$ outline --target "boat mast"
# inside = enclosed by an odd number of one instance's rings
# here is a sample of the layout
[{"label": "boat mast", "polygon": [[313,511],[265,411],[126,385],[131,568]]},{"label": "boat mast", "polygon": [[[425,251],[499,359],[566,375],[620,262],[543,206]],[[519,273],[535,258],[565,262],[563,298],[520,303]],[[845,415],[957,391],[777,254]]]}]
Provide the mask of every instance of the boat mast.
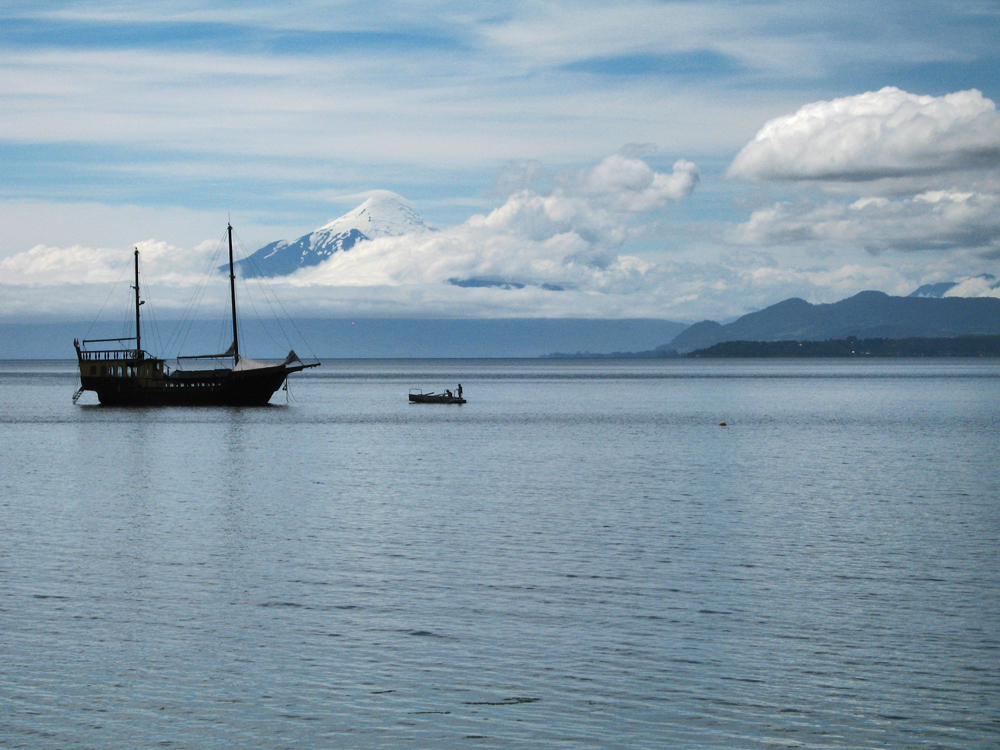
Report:
[{"label": "boat mast", "polygon": [[228,223],[227,228],[228,239],[229,261],[231,295],[233,340],[234,366],[239,362],[239,351],[236,306],[235,278],[233,256],[232,226]]},{"label": "boat mast", "polygon": [[139,252],[137,247],[134,252],[135,298],[136,328],[136,359],[140,359],[142,350],[141,343],[140,312],[140,307],[142,303],[140,299],[139,274]]}]

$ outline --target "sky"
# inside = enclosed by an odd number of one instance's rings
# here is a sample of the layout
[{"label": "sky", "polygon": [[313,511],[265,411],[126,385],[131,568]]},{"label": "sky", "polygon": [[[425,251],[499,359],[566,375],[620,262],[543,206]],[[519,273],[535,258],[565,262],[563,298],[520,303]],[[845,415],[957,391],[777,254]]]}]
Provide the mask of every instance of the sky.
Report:
[{"label": "sky", "polygon": [[[1000,271],[1000,3],[910,0],[785,2],[587,2],[324,2],[316,0],[214,2],[7,0],[0,16],[0,321],[90,320],[118,289],[135,247],[141,251],[146,296],[166,318],[182,310],[213,264],[229,219],[247,253],[278,239],[294,240],[385,190],[399,196],[440,231],[368,242],[322,265],[273,282],[273,289],[292,314],[313,317],[535,317],[729,319],[790,297],[831,303],[868,288],[905,296],[924,283],[959,281],[952,294],[1000,296],[981,275]],[[455,286],[457,276],[514,282],[510,288]]]}]

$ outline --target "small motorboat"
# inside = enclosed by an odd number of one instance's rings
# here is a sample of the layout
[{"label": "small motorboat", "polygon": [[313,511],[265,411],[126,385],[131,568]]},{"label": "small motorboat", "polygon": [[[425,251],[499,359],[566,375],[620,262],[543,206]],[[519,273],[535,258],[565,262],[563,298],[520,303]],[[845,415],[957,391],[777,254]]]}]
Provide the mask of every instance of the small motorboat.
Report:
[{"label": "small motorboat", "polygon": [[467,400],[462,397],[453,394],[449,391],[442,393],[424,393],[422,390],[414,388],[409,390],[409,401],[412,403],[429,403],[452,404],[465,404]]}]

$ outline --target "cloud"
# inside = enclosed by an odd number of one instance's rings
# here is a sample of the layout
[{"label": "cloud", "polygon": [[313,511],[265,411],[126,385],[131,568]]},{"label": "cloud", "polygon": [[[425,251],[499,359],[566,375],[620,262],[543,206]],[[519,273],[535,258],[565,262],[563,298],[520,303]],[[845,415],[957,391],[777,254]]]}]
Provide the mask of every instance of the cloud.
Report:
[{"label": "cloud", "polygon": [[795,202],[784,202],[753,212],[749,220],[730,233],[729,239],[735,243],[764,246],[810,243],[860,248],[872,253],[889,250],[906,251],[947,251],[970,250],[983,257],[1000,257],[1000,195],[942,190],[925,192],[909,198],[867,197],[848,203],[832,199],[816,199],[804,197]]},{"label": "cloud", "polygon": [[1000,120],[993,102],[972,89],[940,97],[918,96],[888,86],[879,91],[806,105],[791,115],[769,120],[737,155],[726,172],[727,176],[763,181],[798,182],[804,190],[796,200],[780,202],[758,210],[728,234],[728,240],[742,245],[820,247],[829,251],[860,249],[868,252],[903,251],[971,252],[981,258],[1000,258]]},{"label": "cloud", "polygon": [[516,284],[557,287],[587,292],[625,294],[648,288],[648,278],[654,265],[618,250],[642,230],[632,217],[689,196],[698,182],[698,169],[693,163],[678,159],[670,174],[655,172],[643,159],[615,154],[589,168],[567,171],[556,176],[556,186],[546,195],[527,189],[518,190],[490,214],[476,214],[459,226],[436,233],[378,239],[357,245],[348,253],[337,254],[319,266],[296,273],[296,284],[357,286],[447,283],[451,280],[481,279]]},{"label": "cloud", "polygon": [[989,275],[982,274],[977,276],[959,280],[957,284],[945,293],[944,297],[989,297],[1000,298],[1000,285],[995,278]]},{"label": "cloud", "polygon": [[38,245],[28,250],[0,260],[0,272],[6,285],[15,286],[79,285],[115,283],[131,270],[133,250],[139,249],[143,275],[166,285],[184,285],[198,282],[212,266],[213,256],[217,254],[217,243],[205,241],[190,251],[151,239],[138,242],[128,248],[93,248],[76,245],[68,247]]},{"label": "cloud", "polygon": [[578,193],[616,212],[640,212],[659,208],[669,202],[679,200],[691,194],[699,180],[699,171],[694,163],[681,159],[675,163],[671,174],[655,173],[642,158],[618,154],[608,157],[595,167],[585,171],[569,181],[563,188],[569,194]]},{"label": "cloud", "polygon": [[795,113],[769,120],[737,155],[726,172],[727,176],[755,180],[818,181],[860,183],[889,178],[928,177],[957,172],[992,170],[1000,168],[1000,120],[993,102],[976,90],[962,91],[941,97],[919,96],[888,86],[876,92],[808,104]]},{"label": "cloud", "polygon": [[500,170],[490,194],[495,197],[505,197],[515,192],[533,187],[546,178],[547,172],[542,162],[538,160],[528,160],[524,161],[508,161]]}]

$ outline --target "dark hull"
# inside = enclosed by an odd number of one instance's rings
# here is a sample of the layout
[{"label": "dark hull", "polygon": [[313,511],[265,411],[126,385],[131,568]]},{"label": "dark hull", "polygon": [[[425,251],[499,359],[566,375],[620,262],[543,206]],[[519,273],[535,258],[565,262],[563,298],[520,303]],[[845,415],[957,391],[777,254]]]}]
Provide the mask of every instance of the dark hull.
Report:
[{"label": "dark hull", "polygon": [[100,404],[112,406],[262,406],[268,404],[272,396],[282,385],[288,375],[304,368],[279,366],[271,368],[233,372],[226,370],[179,373],[151,382],[136,378],[114,377],[91,377],[82,379],[83,389],[96,391]]},{"label": "dark hull", "polygon": [[430,403],[453,404],[466,404],[466,399],[453,396],[449,396],[441,394],[414,394],[410,393],[409,398],[410,402],[417,403]]}]

